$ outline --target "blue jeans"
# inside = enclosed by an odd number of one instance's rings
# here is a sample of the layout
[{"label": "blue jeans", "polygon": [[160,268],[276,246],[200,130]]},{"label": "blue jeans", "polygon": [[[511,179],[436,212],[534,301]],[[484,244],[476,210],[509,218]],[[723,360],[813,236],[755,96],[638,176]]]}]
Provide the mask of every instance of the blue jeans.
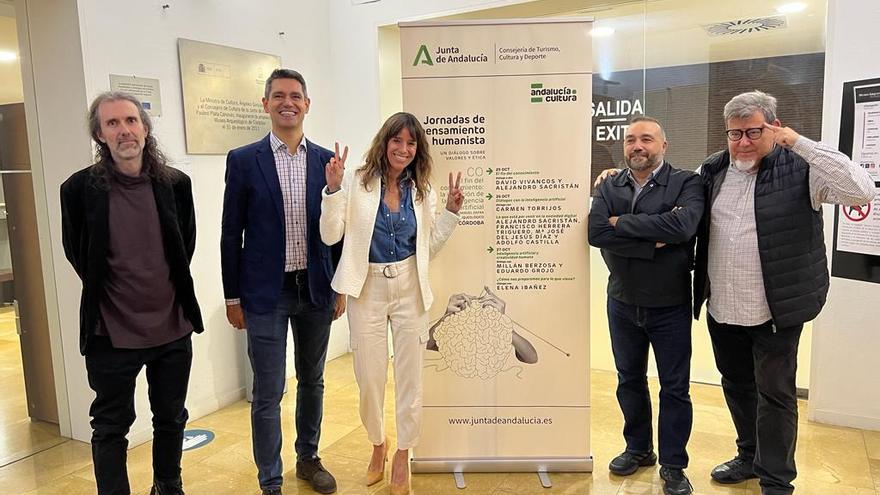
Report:
[{"label": "blue jeans", "polygon": [[657,308],[630,305],[609,297],[607,307],[612,347],[618,374],[617,396],[625,421],[623,432],[628,452],[647,452],[653,450],[652,413],[647,381],[648,345],[653,347],[661,386],[658,425],[659,461],[661,465],[672,468],[686,468],[689,460],[686,449],[693,422],[693,411],[689,393],[692,318],[689,304]]},{"label": "blue jeans", "polygon": [[248,342],[248,354],[254,374],[251,414],[254,457],[258,470],[258,479],[261,488],[281,487],[282,483],[283,464],[281,458],[282,432],[281,428],[280,405],[285,383],[287,334],[288,323],[292,329],[297,385],[295,420],[297,435],[295,446],[298,461],[317,457],[323,409],[324,380],[323,375],[334,307],[320,307],[312,304],[304,271],[298,285],[293,274],[287,274],[275,312],[263,314],[245,312]]}]

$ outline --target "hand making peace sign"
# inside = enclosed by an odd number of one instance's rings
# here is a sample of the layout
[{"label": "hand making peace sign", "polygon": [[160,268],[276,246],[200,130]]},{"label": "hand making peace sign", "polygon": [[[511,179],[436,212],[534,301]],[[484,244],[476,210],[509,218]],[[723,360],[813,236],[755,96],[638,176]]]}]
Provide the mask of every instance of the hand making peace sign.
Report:
[{"label": "hand making peace sign", "polygon": [[344,165],[347,158],[348,148],[346,145],[341,158],[340,155],[339,142],[335,142],[335,153],[325,168],[325,174],[328,192],[333,193],[340,189],[344,173]]},{"label": "hand making peace sign", "polygon": [[446,209],[452,213],[456,214],[459,212],[463,202],[463,194],[460,188],[461,172],[458,172],[457,176],[454,182],[452,172],[449,172],[449,187],[446,204]]}]

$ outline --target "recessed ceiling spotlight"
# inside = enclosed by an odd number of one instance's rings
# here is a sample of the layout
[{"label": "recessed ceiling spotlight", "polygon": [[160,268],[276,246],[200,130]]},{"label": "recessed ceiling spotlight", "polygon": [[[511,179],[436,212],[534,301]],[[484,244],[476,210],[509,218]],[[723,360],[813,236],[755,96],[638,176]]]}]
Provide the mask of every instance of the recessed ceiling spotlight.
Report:
[{"label": "recessed ceiling spotlight", "polygon": [[604,37],[611,36],[615,31],[614,27],[602,26],[598,26],[591,29],[590,34],[593,37]]},{"label": "recessed ceiling spotlight", "polygon": [[19,58],[15,52],[3,50],[0,50],[0,62],[12,62],[17,60]]},{"label": "recessed ceiling spotlight", "polygon": [[807,4],[803,2],[793,2],[778,6],[776,10],[781,14],[789,14],[801,12],[807,8]]}]

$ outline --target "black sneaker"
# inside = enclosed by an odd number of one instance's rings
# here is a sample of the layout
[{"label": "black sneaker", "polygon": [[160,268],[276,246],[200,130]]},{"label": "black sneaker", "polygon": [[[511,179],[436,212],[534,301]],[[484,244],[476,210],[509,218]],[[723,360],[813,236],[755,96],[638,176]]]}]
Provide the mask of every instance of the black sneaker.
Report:
[{"label": "black sneaker", "polygon": [[609,465],[609,470],[616,475],[625,476],[632,474],[640,467],[648,466],[652,466],[656,464],[657,458],[653,451],[640,453],[630,452],[623,452],[612,460]]},{"label": "black sneaker", "polygon": [[262,489],[262,495],[282,495],[282,492],[280,487],[271,487],[273,488],[268,488]]},{"label": "black sneaker", "polygon": [[296,478],[308,481],[316,492],[324,494],[334,493],[338,487],[335,478],[321,465],[320,458],[316,457],[308,460],[297,461],[296,466]]},{"label": "black sneaker", "polygon": [[664,481],[664,495],[691,495],[693,492],[693,488],[682,469],[664,467],[660,467],[659,474]]},{"label": "black sneaker", "polygon": [[734,458],[715,467],[711,472],[711,476],[714,481],[723,484],[734,484],[758,477],[753,471],[753,460],[748,460],[738,457]]}]

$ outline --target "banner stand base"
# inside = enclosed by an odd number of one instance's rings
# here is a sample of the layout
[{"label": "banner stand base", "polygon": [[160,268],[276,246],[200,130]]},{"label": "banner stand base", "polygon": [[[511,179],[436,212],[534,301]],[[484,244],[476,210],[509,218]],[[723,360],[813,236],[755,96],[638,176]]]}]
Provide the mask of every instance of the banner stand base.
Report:
[{"label": "banner stand base", "polygon": [[593,472],[593,457],[585,458],[529,458],[525,459],[513,458],[490,458],[437,459],[415,458],[411,463],[411,472],[416,473],[433,473],[506,472]]}]

